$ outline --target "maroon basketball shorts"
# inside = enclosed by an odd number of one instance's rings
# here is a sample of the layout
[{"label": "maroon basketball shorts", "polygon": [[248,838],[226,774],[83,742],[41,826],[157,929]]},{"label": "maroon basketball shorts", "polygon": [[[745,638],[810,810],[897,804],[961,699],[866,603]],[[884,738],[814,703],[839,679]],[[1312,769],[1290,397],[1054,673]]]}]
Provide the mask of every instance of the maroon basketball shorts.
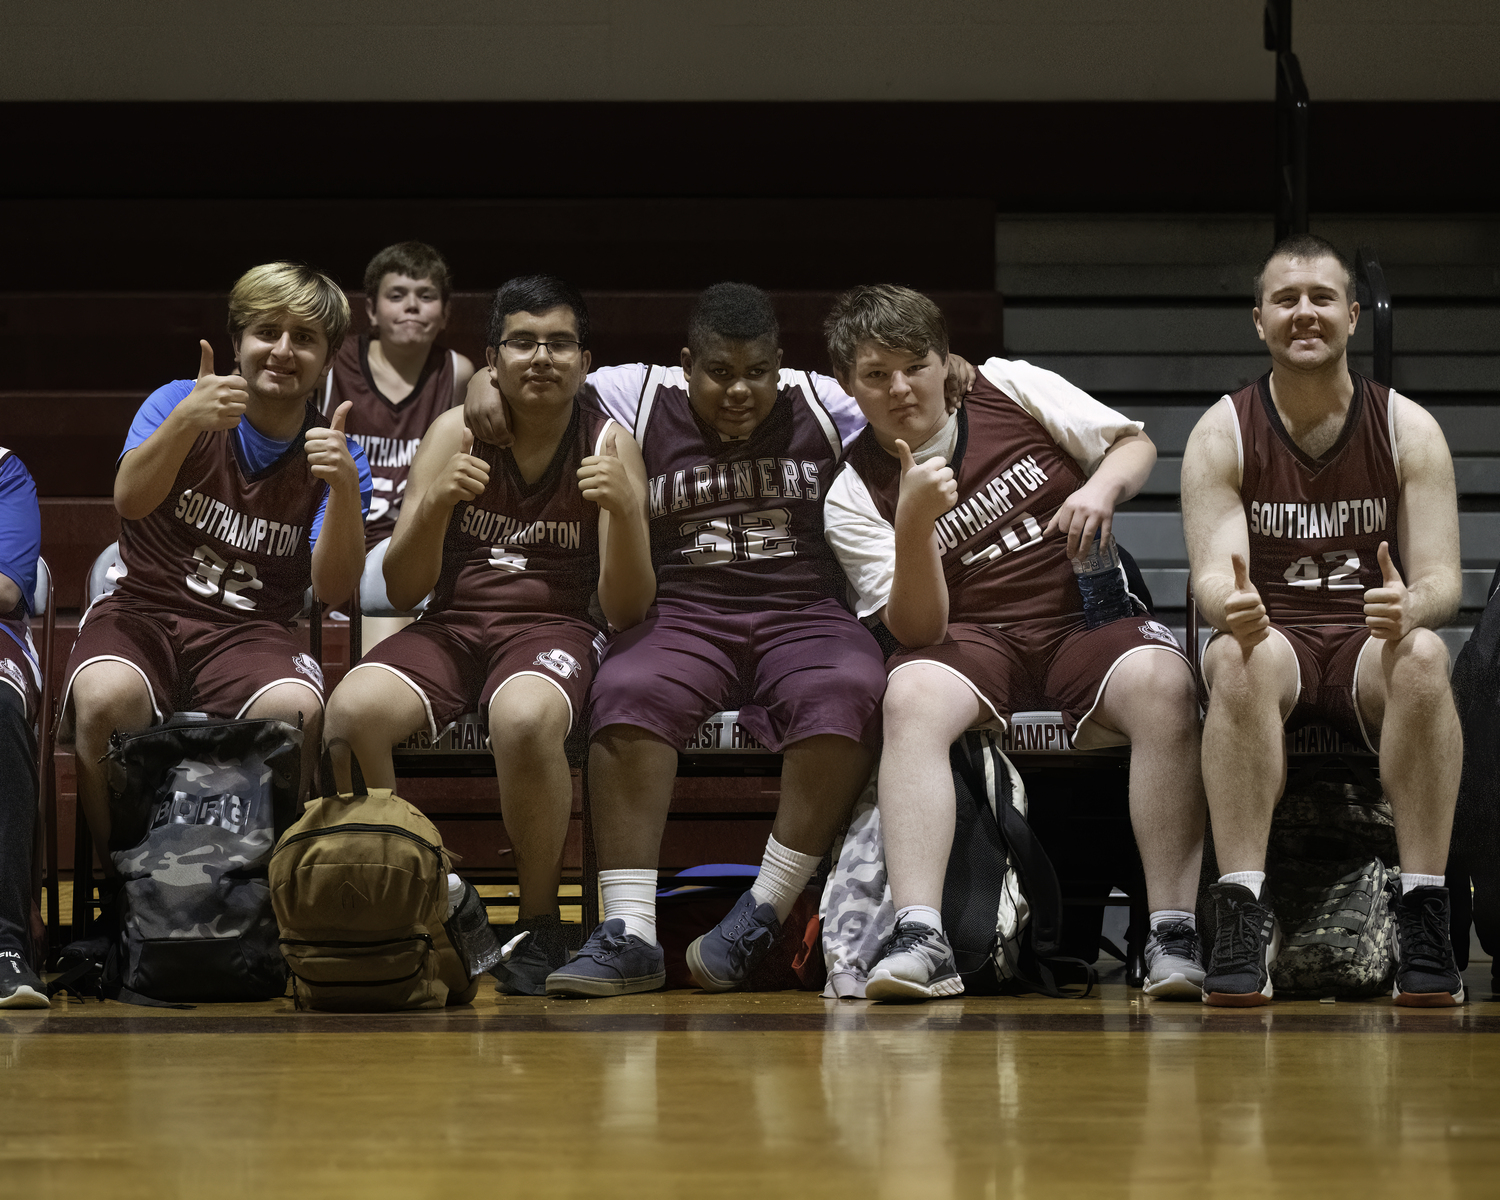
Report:
[{"label": "maroon basketball shorts", "polygon": [[643,622],[611,638],[593,688],[591,733],[617,723],[646,729],[678,747],[708,714],[738,706],[740,723],[759,741],[775,751],[815,735],[838,734],[876,748],[885,676],[881,653],[872,635],[839,602],[829,599],[800,609],[731,613],[680,600],[653,607]]},{"label": "maroon basketball shorts", "polygon": [[26,720],[30,723],[36,720],[40,702],[40,695],[32,662],[22,648],[5,630],[0,629],[0,687],[11,687],[21,696]]},{"label": "maroon basketball shorts", "polygon": [[497,691],[513,678],[530,676],[542,679],[556,687],[569,706],[570,726],[583,711],[603,637],[595,627],[580,619],[550,614],[449,611],[429,615],[380,642],[345,679],[355,680],[357,672],[379,668],[399,676],[420,696],[426,712],[429,736],[434,740],[462,714],[487,709]]},{"label": "maroon basketball shorts", "polygon": [[250,619],[219,623],[177,613],[117,592],[100,599],[87,610],[68,661],[62,723],[70,729],[69,706],[73,682],[79,669],[104,660],[122,663],[136,671],[148,690],[155,720],[160,721],[175,711],[200,711],[217,718],[242,716],[264,692],[280,684],[297,684],[309,690],[309,712],[322,708],[323,679],[320,665],[302,648],[295,630],[275,621]]},{"label": "maroon basketball shorts", "polygon": [[[1369,628],[1361,622],[1356,624],[1322,625],[1290,625],[1272,624],[1272,630],[1285,638],[1295,654],[1298,673],[1297,700],[1285,724],[1291,732],[1310,725],[1328,725],[1343,736],[1376,752],[1375,736],[1379,731],[1367,731],[1359,713],[1356,697],[1360,655],[1370,636]],[[1228,636],[1217,632],[1214,637]]]},{"label": "maroon basketball shorts", "polygon": [[1168,628],[1147,616],[1132,616],[1088,631],[1081,619],[1070,622],[1045,621],[1019,622],[1002,626],[949,622],[947,638],[940,644],[893,654],[887,665],[892,675],[911,664],[928,663],[945,668],[965,681],[991,712],[995,726],[1003,726],[1013,712],[1061,710],[1065,725],[1081,749],[1113,740],[1086,729],[1081,737],[1076,732],[1095,710],[1116,667],[1131,654],[1148,650],[1168,651],[1188,662]]}]

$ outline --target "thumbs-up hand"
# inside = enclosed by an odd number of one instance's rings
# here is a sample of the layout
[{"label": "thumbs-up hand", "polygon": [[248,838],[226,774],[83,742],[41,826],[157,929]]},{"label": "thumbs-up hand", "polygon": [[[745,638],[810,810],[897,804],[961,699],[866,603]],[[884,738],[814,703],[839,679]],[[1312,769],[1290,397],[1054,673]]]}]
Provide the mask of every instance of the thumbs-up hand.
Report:
[{"label": "thumbs-up hand", "polygon": [[249,396],[245,380],[237,374],[222,376],[215,374],[214,352],[209,342],[200,339],[200,363],[193,390],[173,409],[173,418],[199,432],[235,428],[245,411]]},{"label": "thumbs-up hand", "polygon": [[465,422],[462,427],[460,449],[449,458],[428,491],[434,502],[450,509],[456,504],[474,499],[486,490],[490,474],[490,465],[483,459],[473,454],[475,434]]},{"label": "thumbs-up hand", "polygon": [[577,474],[581,493],[585,499],[597,504],[602,509],[618,516],[627,516],[639,504],[640,499],[631,483],[629,474],[619,452],[618,426],[611,422],[606,433],[599,453],[582,458]]},{"label": "thumbs-up hand", "polygon": [[1228,631],[1245,651],[1268,637],[1270,623],[1264,604],[1249,577],[1245,557],[1235,552],[1232,556],[1234,585],[1225,602],[1225,617]]},{"label": "thumbs-up hand", "polygon": [[896,514],[898,522],[913,521],[931,524],[957,504],[957,485],[953,471],[942,456],[935,456],[918,465],[907,443],[899,438],[895,443],[901,465],[901,479]]},{"label": "thumbs-up hand", "polygon": [[359,485],[358,470],[351,455],[344,430],[348,413],[352,407],[352,401],[345,400],[338,407],[328,426],[312,427],[304,435],[304,452],[313,475],[327,482],[331,489],[340,490],[358,497]]},{"label": "thumbs-up hand", "polygon": [[468,384],[464,405],[464,418],[466,427],[475,431],[480,440],[500,448],[511,446],[514,442],[514,434],[510,426],[509,415],[505,399],[499,390],[499,383],[494,367],[485,367],[476,371]]},{"label": "thumbs-up hand", "polygon": [[1410,593],[1390,556],[1388,542],[1382,541],[1378,547],[1377,558],[1382,574],[1381,587],[1369,589],[1364,593],[1365,622],[1373,638],[1397,642],[1411,632],[1412,626]]}]

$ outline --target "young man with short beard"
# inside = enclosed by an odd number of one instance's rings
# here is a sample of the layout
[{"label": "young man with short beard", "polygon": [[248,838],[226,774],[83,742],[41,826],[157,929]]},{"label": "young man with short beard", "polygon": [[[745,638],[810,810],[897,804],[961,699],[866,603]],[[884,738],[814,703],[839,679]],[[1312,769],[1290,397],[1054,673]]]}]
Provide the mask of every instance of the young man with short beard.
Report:
[{"label": "young man with short beard", "polygon": [[1349,264],[1329,242],[1305,233],[1279,243],[1256,276],[1253,319],[1273,361],[1269,373],[1209,409],[1189,439],[1183,463],[1183,509],[1196,603],[1216,631],[1202,657],[1210,697],[1203,737],[1203,767],[1221,878],[1211,888],[1218,930],[1204,987],[1210,1005],[1250,1006],[1270,1003],[1279,932],[1263,886],[1271,816],[1287,778],[1284,729],[1322,722],[1379,752],[1382,788],[1393,809],[1403,891],[1396,907],[1399,958],[1393,991],[1396,1004],[1422,1007],[1461,1005],[1465,994],[1449,938],[1450,903],[1444,875],[1462,760],[1462,736],[1449,682],[1447,650],[1435,630],[1456,613],[1462,589],[1454,469],[1440,427],[1417,403],[1350,370],[1347,348],[1359,316]]}]

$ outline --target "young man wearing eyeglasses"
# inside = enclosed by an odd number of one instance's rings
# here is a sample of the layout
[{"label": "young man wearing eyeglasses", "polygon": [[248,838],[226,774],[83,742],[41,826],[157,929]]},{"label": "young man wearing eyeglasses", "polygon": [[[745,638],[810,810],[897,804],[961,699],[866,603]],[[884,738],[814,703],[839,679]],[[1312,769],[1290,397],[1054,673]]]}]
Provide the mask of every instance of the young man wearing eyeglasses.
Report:
[{"label": "young man wearing eyeglasses", "polygon": [[487,357],[510,417],[510,446],[503,448],[475,439],[457,408],[434,420],[414,457],[401,514],[383,565],[388,594],[398,608],[411,608],[433,593],[423,618],[384,641],[345,678],[328,702],[328,739],[343,786],[351,748],[370,786],[395,786],[391,746],[423,728],[434,740],[464,712],[486,711],[504,821],[520,882],[520,931],[532,934],[497,972],[503,990],[540,995],[547,974],[568,957],[557,915],[557,891],[573,793],[563,740],[584,708],[602,629],[590,609],[596,591],[602,620],[622,630],[644,617],[655,591],[644,512],[645,482],[640,453],[628,430],[578,395],[589,366],[587,309],[575,288],[551,276],[513,278],[499,289],[492,309]]}]

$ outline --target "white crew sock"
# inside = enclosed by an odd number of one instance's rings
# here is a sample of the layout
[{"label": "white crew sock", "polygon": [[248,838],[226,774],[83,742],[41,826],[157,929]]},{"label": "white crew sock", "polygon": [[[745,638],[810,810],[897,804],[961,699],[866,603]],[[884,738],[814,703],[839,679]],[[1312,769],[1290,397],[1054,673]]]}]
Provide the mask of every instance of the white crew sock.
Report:
[{"label": "white crew sock", "polygon": [[822,858],[792,850],[780,843],[773,834],[769,836],[759,873],[750,890],[758,902],[773,905],[779,921],[785,921],[798,897],[805,888]]},{"label": "white crew sock", "polygon": [[1151,931],[1157,929],[1160,925],[1171,922],[1184,922],[1191,928],[1196,929],[1196,919],[1194,913],[1178,910],[1158,910],[1151,913],[1149,918]]},{"label": "white crew sock", "polygon": [[1249,888],[1258,901],[1261,897],[1262,888],[1266,878],[1265,871],[1242,871],[1225,874],[1221,876],[1218,883],[1239,884]]},{"label": "white crew sock", "polygon": [[908,919],[928,926],[940,932],[944,931],[941,913],[934,907],[922,905],[911,905],[900,909],[896,915],[898,923]]},{"label": "white crew sock", "polygon": [[1441,887],[1445,886],[1445,876],[1430,875],[1402,872],[1400,876],[1403,896],[1416,887],[1423,886]]},{"label": "white crew sock", "polygon": [[620,919],[624,921],[626,932],[640,938],[650,945],[656,944],[656,897],[658,873],[655,869],[618,869],[599,871],[599,880],[602,896],[602,920]]}]

